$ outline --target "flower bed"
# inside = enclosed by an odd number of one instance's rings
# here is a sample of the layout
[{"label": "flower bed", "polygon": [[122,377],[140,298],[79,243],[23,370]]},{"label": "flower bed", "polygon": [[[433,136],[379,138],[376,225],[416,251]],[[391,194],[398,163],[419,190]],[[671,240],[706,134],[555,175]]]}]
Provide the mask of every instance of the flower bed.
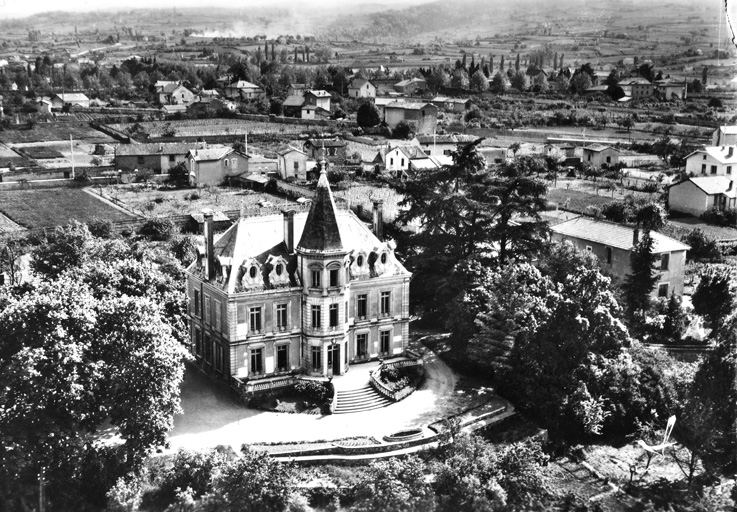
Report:
[{"label": "flower bed", "polygon": [[400,367],[390,364],[388,365],[383,365],[376,371],[372,375],[372,381],[380,392],[395,401],[399,401],[413,392],[421,383],[424,377],[424,365],[420,364],[410,365]]},{"label": "flower bed", "polygon": [[247,402],[248,407],[274,412],[311,414],[329,414],[329,409],[333,394],[331,383],[309,380],[299,380],[297,383],[250,397]]}]

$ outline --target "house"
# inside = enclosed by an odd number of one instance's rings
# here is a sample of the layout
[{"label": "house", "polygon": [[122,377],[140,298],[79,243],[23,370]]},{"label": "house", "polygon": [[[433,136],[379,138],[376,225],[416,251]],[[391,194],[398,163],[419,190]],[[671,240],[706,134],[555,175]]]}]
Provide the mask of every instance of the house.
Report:
[{"label": "house", "polygon": [[410,142],[414,145],[421,147],[426,154],[432,156],[436,156],[443,155],[447,156],[457,149],[459,144],[465,144],[474,141],[477,137],[468,135],[448,134],[431,134],[429,135],[418,135]]},{"label": "house", "polygon": [[263,176],[271,176],[276,177],[278,174],[278,158],[269,158],[262,154],[254,153],[248,153],[247,155],[243,155],[248,159],[248,169],[251,174],[257,174]]},{"label": "house", "polygon": [[323,120],[330,119],[332,113],[328,110],[323,109],[323,108],[311,105],[305,105],[300,109],[301,115],[301,119],[306,119],[310,120],[321,119]]},{"label": "house", "polygon": [[348,85],[348,96],[352,98],[376,98],[376,86],[369,80],[361,78],[356,78]]},{"label": "house", "polygon": [[175,86],[181,84],[181,81],[174,81],[158,80],[154,85],[155,93],[159,94],[163,91],[165,87],[171,86]]},{"label": "house", "polygon": [[413,78],[411,79],[403,80],[393,85],[394,90],[402,94],[407,95],[411,95],[423,92],[427,90],[427,84],[425,80],[420,78]]},{"label": "house", "polygon": [[287,92],[288,96],[292,96],[303,97],[305,92],[310,91],[310,86],[306,84],[292,84],[288,86]]},{"label": "house", "polygon": [[282,105],[283,115],[286,117],[301,117],[301,110],[305,102],[304,96],[289,95],[284,101]]},{"label": "house", "polygon": [[737,145],[737,126],[719,126],[712,134],[712,146]]},{"label": "house", "polygon": [[319,107],[325,110],[330,111],[331,94],[326,91],[322,90],[309,90],[304,93],[304,105]]},{"label": "house", "polygon": [[[389,149],[384,157],[385,166],[386,170],[395,174],[411,170],[411,166],[412,160],[421,160],[424,162],[417,162],[417,167],[425,167],[429,164],[424,160],[429,160],[429,157],[421,147],[414,145],[400,145]],[[432,164],[431,167],[438,167]]]},{"label": "house", "polygon": [[52,110],[53,105],[50,99],[51,98],[43,97],[37,99],[34,104],[39,113],[43,113],[50,114]]},{"label": "house", "polygon": [[669,100],[675,97],[683,100],[687,98],[687,82],[683,81],[678,81],[671,79],[665,79],[654,82],[656,90],[660,92],[662,96],[665,100]]},{"label": "house", "polygon": [[197,96],[193,91],[181,84],[177,83],[173,83],[164,86],[158,94],[160,105],[186,105],[196,100]]},{"label": "house", "polygon": [[308,156],[312,159],[319,161],[324,155],[328,162],[335,165],[344,165],[346,158],[346,142],[338,139],[308,139],[304,145],[304,149]]},{"label": "house", "polygon": [[384,119],[389,128],[394,129],[401,121],[405,121],[419,134],[428,134],[432,133],[436,130],[437,122],[437,114],[438,110],[436,106],[430,103],[412,103],[401,101],[395,101],[386,105],[384,109],[385,113]]},{"label": "house", "polygon": [[185,162],[187,153],[191,150],[207,148],[206,143],[149,143],[145,144],[119,144],[115,150],[115,168],[120,170],[131,171],[138,169],[151,169],[154,174],[161,174],[168,173],[168,169],[180,163]]},{"label": "house", "polygon": [[619,160],[619,151],[612,147],[599,144],[593,144],[583,148],[583,162],[596,168],[608,168],[617,165]]},{"label": "house", "polygon": [[655,85],[643,78],[637,77],[633,78],[629,78],[621,81],[617,84],[621,87],[625,94],[633,99],[647,98],[653,96],[655,89]]},{"label": "house", "polygon": [[722,175],[704,176],[692,177],[686,180],[668,186],[668,202],[669,210],[688,214],[698,217],[714,208],[722,210],[736,207],[735,200],[737,196],[737,188],[730,177]]},{"label": "house", "polygon": [[373,230],[349,210],[336,207],[323,166],[309,212],[285,211],[281,214],[240,218],[218,239],[213,236],[212,211],[205,211],[205,246],[198,251],[198,259],[186,269],[190,341],[189,347],[195,362],[202,370],[226,382],[255,380],[298,373],[321,378],[344,374],[354,363],[402,355],[407,349],[409,330],[409,288],[411,275],[394,254],[395,243],[383,241],[381,204],[375,202]]},{"label": "house", "polygon": [[708,146],[689,154],[686,158],[686,173],[695,176],[713,175],[726,176],[732,175],[734,166],[737,166],[737,146],[733,145],[725,145],[721,146]]},{"label": "house", "polygon": [[224,95],[226,98],[235,99],[252,99],[259,98],[265,94],[262,89],[256,85],[244,80],[239,80],[228,84],[223,87]]},{"label": "house", "polygon": [[162,112],[167,115],[179,114],[183,114],[187,112],[189,106],[182,104],[176,104],[172,105],[164,105],[160,108]]},{"label": "house", "polygon": [[[570,242],[579,249],[587,251],[597,256],[600,266],[622,280],[631,273],[630,258],[631,251],[640,239],[641,234],[638,228],[582,216],[551,226],[552,240]],[[652,297],[667,297],[672,294],[682,295],[686,256],[686,252],[690,247],[678,241],[657,232],[650,232],[653,242],[653,251],[657,256],[657,268],[658,280],[652,292]]]},{"label": "house", "polygon": [[500,164],[506,161],[509,157],[509,149],[502,147],[478,146],[478,152],[483,155],[487,163],[487,165]]},{"label": "house", "polygon": [[386,114],[386,106],[397,101],[397,99],[393,97],[378,97],[374,99],[374,104],[379,111],[382,119],[384,119]]},{"label": "house", "polygon": [[89,98],[84,93],[60,93],[51,97],[50,102],[51,100],[52,109],[56,110],[61,109],[66,105],[70,106],[77,105],[84,108],[89,108],[90,104]]},{"label": "house", "polygon": [[307,154],[303,151],[289,146],[277,152],[278,168],[279,177],[282,179],[292,178],[303,181],[307,179]]},{"label": "house", "polygon": [[248,157],[226,146],[190,150],[186,155],[186,162],[190,184],[194,186],[209,184],[220,184],[228,178],[233,177],[249,172],[249,161]]},{"label": "house", "polygon": [[222,99],[215,97],[203,97],[202,101],[195,101],[186,106],[186,110],[188,114],[195,116],[202,114],[205,115],[218,114],[222,112],[236,112],[237,108],[236,104],[231,101]]}]

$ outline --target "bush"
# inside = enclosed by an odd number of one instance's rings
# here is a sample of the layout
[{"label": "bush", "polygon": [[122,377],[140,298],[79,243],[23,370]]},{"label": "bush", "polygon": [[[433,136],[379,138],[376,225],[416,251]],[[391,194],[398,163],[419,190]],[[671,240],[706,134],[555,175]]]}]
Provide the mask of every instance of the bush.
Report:
[{"label": "bush", "polygon": [[151,240],[158,241],[166,241],[170,239],[175,232],[176,227],[170,219],[162,218],[156,218],[148,221],[144,224],[141,230],[141,234],[148,236]]},{"label": "bush", "polygon": [[713,208],[712,210],[703,214],[702,218],[706,223],[723,226],[737,227],[737,210],[733,209],[729,209],[721,210],[717,208]]},{"label": "bush", "polygon": [[412,137],[413,133],[412,128],[406,121],[402,120],[397,125],[394,130],[394,137],[400,139],[408,139]]},{"label": "bush", "polygon": [[697,228],[682,237],[683,242],[691,247],[687,254],[688,260],[693,260],[711,262],[718,262],[722,260],[722,253],[716,241],[707,236],[702,229]]},{"label": "bush", "polygon": [[321,406],[327,404],[332,398],[332,392],[329,386],[325,382],[310,380],[300,380],[295,386],[295,391],[300,394],[304,394],[305,401]]},{"label": "bush", "polygon": [[192,236],[180,235],[172,238],[169,244],[169,249],[177,260],[185,267],[191,264],[195,260],[197,252],[195,238]]},{"label": "bush", "polygon": [[112,221],[108,219],[92,218],[87,224],[89,230],[92,235],[99,238],[103,238],[108,239],[113,237],[114,231],[114,226]]}]

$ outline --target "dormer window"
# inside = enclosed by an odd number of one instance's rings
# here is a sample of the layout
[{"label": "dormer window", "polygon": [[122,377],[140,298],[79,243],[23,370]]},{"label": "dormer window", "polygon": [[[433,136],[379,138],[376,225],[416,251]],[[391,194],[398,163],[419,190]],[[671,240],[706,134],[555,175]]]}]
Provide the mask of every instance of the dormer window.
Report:
[{"label": "dormer window", "polygon": [[364,259],[363,255],[360,255],[357,257],[356,264],[358,267],[362,267],[364,263]]},{"label": "dormer window", "polygon": [[275,270],[277,275],[280,276],[282,275],[283,271],[283,266],[280,262],[278,265],[277,263]]},{"label": "dormer window", "polygon": [[256,278],[258,272],[256,267],[254,266],[252,266],[249,271],[249,275],[251,278],[252,279]]},{"label": "dormer window", "polygon": [[386,264],[387,262],[387,255],[386,253],[382,253],[380,259],[380,260],[382,264]]}]

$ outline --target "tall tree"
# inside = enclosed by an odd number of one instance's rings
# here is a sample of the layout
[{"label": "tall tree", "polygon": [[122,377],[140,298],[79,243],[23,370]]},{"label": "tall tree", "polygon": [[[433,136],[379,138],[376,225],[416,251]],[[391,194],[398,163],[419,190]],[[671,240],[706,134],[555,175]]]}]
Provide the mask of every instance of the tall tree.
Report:
[{"label": "tall tree", "polygon": [[709,326],[714,329],[718,328],[721,324],[732,312],[737,304],[737,276],[732,266],[724,265],[704,265],[699,275],[699,282],[692,296],[694,311],[705,318]]},{"label": "tall tree", "polygon": [[[650,295],[658,279],[658,275],[655,271],[655,265],[657,257],[653,250],[654,242],[649,230],[645,229],[634,245],[630,253],[630,273],[625,278],[623,288],[628,311],[632,317],[640,312],[644,313],[650,308]],[[635,236],[639,235],[639,229],[635,229]]]},{"label": "tall tree", "polygon": [[515,71],[518,72],[520,71],[521,64],[520,63],[520,55],[518,52],[516,57],[515,64]]}]

